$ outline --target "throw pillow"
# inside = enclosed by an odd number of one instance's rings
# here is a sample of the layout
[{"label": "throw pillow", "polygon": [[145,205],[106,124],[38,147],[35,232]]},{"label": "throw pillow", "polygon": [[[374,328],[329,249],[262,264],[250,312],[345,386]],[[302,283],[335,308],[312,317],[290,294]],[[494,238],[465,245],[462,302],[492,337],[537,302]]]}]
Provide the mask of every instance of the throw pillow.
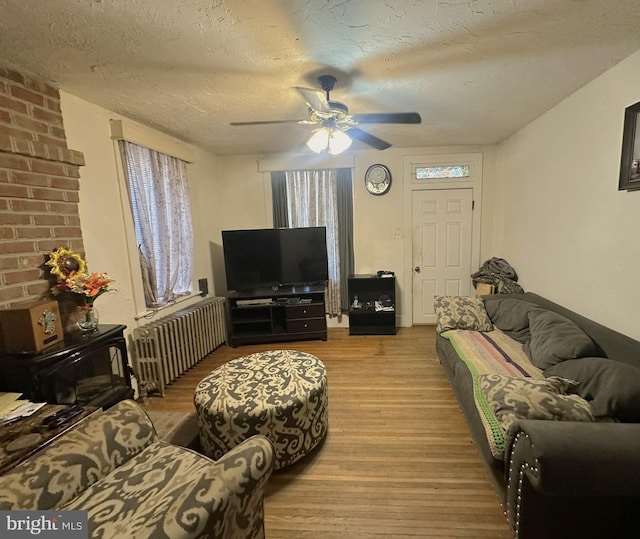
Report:
[{"label": "throw pillow", "polygon": [[565,360],[597,355],[596,346],[588,335],[569,319],[552,311],[546,310],[536,306],[529,309],[528,314],[529,321],[530,339],[524,344],[523,348],[534,365],[543,370]]},{"label": "throw pillow", "polygon": [[559,376],[577,381],[576,393],[590,402],[593,413],[596,417],[614,417],[623,422],[640,422],[640,368],[607,358],[591,357],[564,361],[545,370],[543,374],[547,376]]},{"label": "throw pillow", "polygon": [[485,308],[490,319],[495,326],[515,340],[521,343],[525,343],[530,337],[528,312],[531,307],[537,307],[534,303],[528,301],[511,298],[500,297],[500,295],[493,295],[484,298]]},{"label": "throw pillow", "polygon": [[436,331],[440,333],[447,330],[456,329],[483,331],[491,331],[493,326],[488,316],[481,297],[479,296],[436,296],[434,299],[434,304],[437,321],[437,326]]},{"label": "throw pillow", "polygon": [[507,433],[512,423],[519,419],[564,420],[571,421],[595,421],[588,402],[578,395],[567,394],[567,392],[576,386],[575,382],[558,377],[552,377],[545,379],[516,378],[492,374],[478,375],[478,382],[485,399],[503,428]]}]

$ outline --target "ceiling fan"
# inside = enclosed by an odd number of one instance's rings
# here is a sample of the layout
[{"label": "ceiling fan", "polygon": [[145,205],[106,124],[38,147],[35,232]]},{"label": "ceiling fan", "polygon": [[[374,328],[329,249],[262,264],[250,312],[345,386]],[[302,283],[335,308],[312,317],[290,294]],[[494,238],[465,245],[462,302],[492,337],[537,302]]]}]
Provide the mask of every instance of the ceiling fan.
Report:
[{"label": "ceiling fan", "polygon": [[239,122],[231,122],[233,126],[287,123],[294,123],[317,126],[307,143],[310,148],[318,153],[326,149],[333,154],[341,153],[350,146],[352,139],[356,139],[380,151],[389,148],[391,144],[359,128],[359,124],[373,124],[377,123],[398,124],[421,124],[420,114],[415,112],[399,113],[374,113],[350,114],[348,108],[344,103],[330,100],[330,93],[333,89],[337,80],[333,75],[322,75],[317,78],[323,91],[299,87],[295,87],[308,105],[308,118],[299,120],[286,120]]}]

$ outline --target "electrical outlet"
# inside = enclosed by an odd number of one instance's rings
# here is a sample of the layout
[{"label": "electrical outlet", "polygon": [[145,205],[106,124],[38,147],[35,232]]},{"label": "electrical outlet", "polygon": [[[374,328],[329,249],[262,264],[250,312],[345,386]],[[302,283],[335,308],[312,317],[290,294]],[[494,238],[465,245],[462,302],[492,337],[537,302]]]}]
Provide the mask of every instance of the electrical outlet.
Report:
[{"label": "electrical outlet", "polygon": [[402,237],[402,233],[401,229],[398,228],[397,230],[396,228],[393,234],[393,238],[396,239],[401,239]]}]

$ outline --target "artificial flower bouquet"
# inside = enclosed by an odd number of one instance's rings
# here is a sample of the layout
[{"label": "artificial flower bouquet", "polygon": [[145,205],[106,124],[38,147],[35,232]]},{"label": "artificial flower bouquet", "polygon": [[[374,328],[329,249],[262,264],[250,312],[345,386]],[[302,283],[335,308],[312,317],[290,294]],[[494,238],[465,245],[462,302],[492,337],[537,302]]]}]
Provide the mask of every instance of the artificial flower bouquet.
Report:
[{"label": "artificial flower bouquet", "polygon": [[114,281],[105,273],[89,273],[86,261],[77,253],[64,247],[60,247],[49,254],[49,258],[46,264],[50,269],[50,273],[58,280],[51,290],[54,295],[66,292],[77,294],[83,304],[92,305],[96,298],[103,294],[112,290],[111,285]]}]

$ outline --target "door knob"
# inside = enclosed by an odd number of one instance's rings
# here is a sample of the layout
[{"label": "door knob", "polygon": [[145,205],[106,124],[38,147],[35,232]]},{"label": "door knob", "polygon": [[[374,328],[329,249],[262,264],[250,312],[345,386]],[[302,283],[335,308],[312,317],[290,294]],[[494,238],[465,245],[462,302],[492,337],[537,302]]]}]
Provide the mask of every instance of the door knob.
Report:
[{"label": "door knob", "polygon": [[414,269],[414,270],[416,273],[420,273],[421,272],[421,268],[418,266],[417,265]]}]

